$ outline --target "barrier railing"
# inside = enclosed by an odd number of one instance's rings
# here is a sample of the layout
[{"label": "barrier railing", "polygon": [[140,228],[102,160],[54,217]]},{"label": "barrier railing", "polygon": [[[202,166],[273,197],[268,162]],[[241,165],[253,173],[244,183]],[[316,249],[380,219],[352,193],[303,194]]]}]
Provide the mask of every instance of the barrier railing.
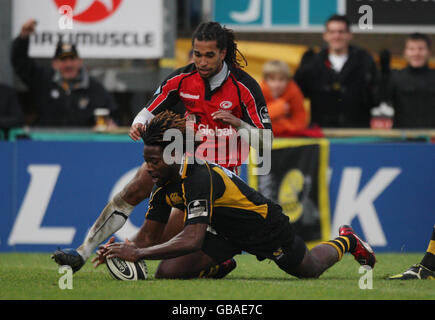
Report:
[{"label": "barrier railing", "polygon": [[[18,139],[29,139],[43,141],[130,141],[128,135],[129,127],[120,127],[109,131],[99,132],[95,131],[91,128],[53,128],[31,127],[26,128],[12,129],[9,134],[9,140],[14,141]],[[337,142],[353,142],[357,143],[370,142],[414,141],[435,143],[435,129],[422,130],[418,129],[367,129],[351,128],[347,129],[331,128],[322,129],[323,133],[332,143]]]}]

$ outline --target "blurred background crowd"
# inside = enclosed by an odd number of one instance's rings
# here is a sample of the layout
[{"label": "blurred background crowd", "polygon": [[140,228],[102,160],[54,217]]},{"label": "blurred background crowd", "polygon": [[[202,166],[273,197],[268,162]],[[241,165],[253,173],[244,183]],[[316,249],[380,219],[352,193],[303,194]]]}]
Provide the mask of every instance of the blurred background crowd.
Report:
[{"label": "blurred background crowd", "polygon": [[[435,61],[431,55],[435,33],[421,31],[414,27],[407,27],[399,32],[354,32],[357,27],[350,16],[332,12],[315,30],[296,31],[290,30],[235,29],[239,49],[249,62],[245,68],[259,83],[266,99],[275,137],[304,136],[322,136],[322,128],[413,129],[435,129]],[[40,23],[34,16],[21,22],[15,35],[10,25],[13,18],[2,19],[0,74],[0,127],[6,140],[11,128],[28,127],[85,128],[98,129],[101,124],[108,131],[130,126],[133,119],[152,95],[161,81],[174,69],[190,63],[192,32],[200,22],[217,17],[210,12],[213,1],[181,0],[176,2],[162,1],[169,16],[163,19],[163,27],[170,30],[165,32],[165,49],[162,57],[146,59],[110,59],[82,58],[80,44],[59,41],[50,57],[33,57],[29,52],[30,39],[38,30]],[[1,0],[3,15],[12,10],[12,1]]]}]

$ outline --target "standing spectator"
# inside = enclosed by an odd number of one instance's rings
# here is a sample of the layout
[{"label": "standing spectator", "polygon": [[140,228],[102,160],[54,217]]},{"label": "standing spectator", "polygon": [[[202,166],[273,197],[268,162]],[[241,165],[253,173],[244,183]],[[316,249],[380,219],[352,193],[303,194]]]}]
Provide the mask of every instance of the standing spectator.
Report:
[{"label": "standing spectator", "polygon": [[9,133],[9,129],[23,125],[24,121],[23,113],[20,105],[18,99],[14,90],[8,86],[0,84],[0,132],[3,131],[4,137],[7,140]]},{"label": "standing spectator", "polygon": [[408,36],[405,44],[404,53],[408,66],[401,70],[393,70],[391,77],[388,97],[389,103],[394,109],[393,127],[397,128],[435,128],[435,70],[429,68],[428,63],[430,56],[431,41],[427,35],[419,33],[415,33]]},{"label": "standing spectator", "polygon": [[290,136],[299,130],[305,129],[307,125],[307,113],[304,107],[304,96],[296,83],[292,80],[289,67],[284,61],[273,60],[265,63],[263,67],[263,80],[261,83],[261,88],[267,104],[269,113],[272,123],[273,132],[275,137],[284,136]]},{"label": "standing spectator", "polygon": [[360,48],[350,45],[352,34],[350,30],[350,21],[344,16],[334,15],[327,20],[325,25],[326,29],[322,37],[328,46],[316,54],[311,49],[305,53],[295,75],[295,79],[305,96],[311,100],[311,122],[322,127],[369,127],[370,119],[370,110],[378,104],[376,96],[377,81],[377,72],[375,63],[369,53]]},{"label": "standing spectator", "polygon": [[36,20],[30,20],[22,26],[20,35],[13,42],[11,56],[12,63],[15,71],[28,87],[36,103],[40,115],[37,125],[44,126],[91,126],[95,125],[94,110],[99,108],[108,109],[112,117],[117,108],[113,98],[102,85],[89,75],[80,58],[75,46],[70,44],[59,42],[56,49],[51,68],[39,65],[28,56],[29,36],[35,31]]}]

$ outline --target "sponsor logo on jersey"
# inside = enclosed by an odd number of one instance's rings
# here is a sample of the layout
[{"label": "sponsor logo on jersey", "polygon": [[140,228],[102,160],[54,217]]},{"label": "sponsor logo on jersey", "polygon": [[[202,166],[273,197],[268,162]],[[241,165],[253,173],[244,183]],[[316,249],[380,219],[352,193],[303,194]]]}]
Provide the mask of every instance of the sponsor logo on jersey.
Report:
[{"label": "sponsor logo on jersey", "polygon": [[191,99],[198,100],[200,97],[200,95],[193,95],[188,93],[182,92],[180,90],[180,96],[187,99]]},{"label": "sponsor logo on jersey", "polygon": [[203,199],[199,200],[195,200],[191,201],[188,205],[188,219],[191,219],[204,216],[208,216],[208,205],[207,200]]},{"label": "sponsor logo on jersey", "polygon": [[271,120],[266,106],[262,106],[264,107],[261,107],[260,112],[260,116],[263,124],[264,123],[271,123]]},{"label": "sponsor logo on jersey", "polygon": [[229,136],[233,134],[235,134],[234,133],[233,129],[229,128],[220,128],[216,127],[213,129],[212,127],[211,129],[209,125],[200,124],[198,127],[199,132],[204,135],[207,136]]}]

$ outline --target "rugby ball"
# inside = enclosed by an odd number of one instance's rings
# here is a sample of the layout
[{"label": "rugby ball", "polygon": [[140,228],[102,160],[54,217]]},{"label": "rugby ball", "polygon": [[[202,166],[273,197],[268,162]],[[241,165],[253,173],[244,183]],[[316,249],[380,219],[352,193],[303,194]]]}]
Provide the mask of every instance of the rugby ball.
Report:
[{"label": "rugby ball", "polygon": [[112,258],[106,260],[106,265],[111,275],[114,279],[126,281],[130,281],[143,280],[147,279],[148,272],[147,267],[145,260],[142,259],[135,262],[130,262],[116,257]]}]

